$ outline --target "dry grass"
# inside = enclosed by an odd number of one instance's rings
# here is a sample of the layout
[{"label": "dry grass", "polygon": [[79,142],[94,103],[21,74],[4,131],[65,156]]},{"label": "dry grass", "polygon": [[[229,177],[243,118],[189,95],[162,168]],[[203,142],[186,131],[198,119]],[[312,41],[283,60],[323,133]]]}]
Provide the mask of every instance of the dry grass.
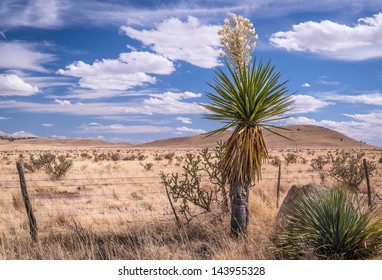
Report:
[{"label": "dry grass", "polygon": [[[0,146],[0,166],[2,171],[0,181],[0,259],[272,259],[273,255],[269,248],[274,228],[273,224],[277,214],[276,203],[277,167],[268,162],[263,167],[263,180],[254,185],[250,199],[250,208],[251,214],[248,237],[240,242],[232,240],[229,235],[229,216],[216,219],[217,213],[201,216],[179,230],[175,223],[163,188],[159,178],[159,172],[181,172],[185,156],[187,152],[197,153],[195,149],[142,149],[120,148],[57,148],[48,151],[57,155],[64,155],[73,160],[73,166],[62,180],[52,181],[49,175],[42,170],[33,173],[29,172],[25,174],[29,192],[39,228],[39,240],[36,244],[30,241],[28,224],[20,192],[16,164],[21,152],[27,161],[30,153],[37,156],[48,148],[44,147],[4,148]],[[302,184],[311,182],[320,183],[320,176],[310,168],[310,159],[328,153],[327,149],[293,150],[280,149],[271,151],[271,155],[279,157],[282,161],[281,200],[293,184]],[[377,170],[372,180],[372,189],[374,193],[381,189],[382,164],[377,161],[382,155],[382,150],[372,149],[366,151],[366,157],[377,163]],[[297,163],[286,164],[284,157],[289,153],[294,153],[298,155]],[[366,188],[363,184],[360,191],[365,192]],[[150,170],[144,167],[151,164]],[[339,151],[332,150],[333,155]]]}]

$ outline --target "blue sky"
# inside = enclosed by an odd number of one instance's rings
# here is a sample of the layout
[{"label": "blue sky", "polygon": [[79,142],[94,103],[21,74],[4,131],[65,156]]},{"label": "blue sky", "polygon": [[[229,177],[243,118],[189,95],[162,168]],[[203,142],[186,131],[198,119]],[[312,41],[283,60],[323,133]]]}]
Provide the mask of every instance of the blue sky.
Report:
[{"label": "blue sky", "polygon": [[204,119],[205,110],[199,104],[209,102],[205,97],[217,67],[224,67],[220,56],[221,48],[217,31],[232,12],[251,19],[259,38],[254,56],[271,61],[282,74],[282,80],[289,80],[287,86],[295,101],[290,118],[280,124],[309,124],[320,125],[339,131],[360,141],[382,146],[382,1],[342,0],[286,0],[230,1],[226,0],[198,1],[142,1],[28,0],[1,0],[0,5],[0,134],[18,137],[38,136],[43,137],[97,138],[107,140],[129,142],[143,142],[172,137],[193,135],[219,128],[223,124]]}]

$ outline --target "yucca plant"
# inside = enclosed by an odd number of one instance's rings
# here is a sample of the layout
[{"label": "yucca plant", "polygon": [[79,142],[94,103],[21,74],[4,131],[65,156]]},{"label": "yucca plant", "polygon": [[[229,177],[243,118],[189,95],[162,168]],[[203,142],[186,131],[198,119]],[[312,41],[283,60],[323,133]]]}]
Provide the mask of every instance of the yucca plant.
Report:
[{"label": "yucca plant", "polygon": [[253,50],[256,45],[257,36],[252,23],[246,18],[232,14],[231,21],[226,18],[223,27],[218,32],[225,54],[222,54],[226,61],[228,72],[218,69],[215,74],[214,84],[209,84],[214,91],[213,93],[207,93],[207,97],[211,100],[210,104],[202,105],[212,113],[205,116],[209,119],[226,122],[225,126],[210,133],[210,135],[222,132],[230,129],[234,129],[233,133],[224,144],[223,148],[222,159],[219,165],[221,176],[230,184],[231,216],[231,232],[234,237],[247,233],[247,228],[249,215],[248,206],[249,192],[252,184],[261,177],[261,165],[269,156],[263,136],[264,129],[280,134],[271,129],[276,127],[270,124],[270,122],[283,119],[292,102],[285,86],[286,82],[279,83],[280,73],[275,72],[275,68],[269,61],[264,65],[261,61],[257,64],[256,59],[251,63]]},{"label": "yucca plant", "polygon": [[287,223],[284,229],[279,232],[276,238],[275,246],[277,255],[282,258],[293,259],[365,259],[369,258],[378,252],[382,245],[382,219],[381,212],[366,207],[362,207],[356,199],[356,194],[350,192],[344,188],[337,187],[326,191],[316,191],[302,196],[294,201],[286,216]]},{"label": "yucca plant", "polygon": [[213,84],[209,84],[215,92],[206,94],[211,103],[203,106],[211,112],[205,118],[226,122],[225,126],[210,133],[211,135],[234,128],[233,133],[224,144],[223,157],[220,166],[222,176],[229,181],[232,212],[231,221],[231,233],[235,236],[246,234],[248,222],[248,201],[250,186],[261,177],[261,165],[269,156],[263,136],[264,129],[279,134],[274,130],[275,126],[269,123],[280,120],[285,118],[285,113],[289,110],[292,103],[290,95],[286,95],[287,91],[285,86],[286,82],[279,83],[280,73],[275,71],[275,67],[269,62],[265,63],[253,61],[252,66],[236,69],[227,64],[228,74],[221,69],[217,69]]}]

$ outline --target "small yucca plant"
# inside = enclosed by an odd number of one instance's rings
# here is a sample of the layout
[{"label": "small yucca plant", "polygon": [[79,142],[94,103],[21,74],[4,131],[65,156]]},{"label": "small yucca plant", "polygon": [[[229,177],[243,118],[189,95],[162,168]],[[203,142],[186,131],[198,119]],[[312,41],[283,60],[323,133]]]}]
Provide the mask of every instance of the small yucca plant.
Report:
[{"label": "small yucca plant", "polygon": [[276,237],[276,255],[282,258],[303,259],[363,259],[370,258],[378,252],[382,245],[382,219],[381,212],[366,208],[361,207],[355,201],[355,194],[350,193],[343,188],[334,188],[328,191],[314,192],[297,199],[290,210],[286,215],[287,223],[285,227]]}]

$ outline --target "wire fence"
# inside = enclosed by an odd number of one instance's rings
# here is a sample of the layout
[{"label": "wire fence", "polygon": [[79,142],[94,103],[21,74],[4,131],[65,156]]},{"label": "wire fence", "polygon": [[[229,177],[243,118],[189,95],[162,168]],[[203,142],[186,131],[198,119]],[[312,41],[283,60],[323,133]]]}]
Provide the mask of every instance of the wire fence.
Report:
[{"label": "wire fence", "polygon": [[[40,230],[63,230],[71,221],[75,221],[87,227],[95,227],[108,229],[124,223],[135,223],[150,222],[155,223],[172,220],[173,216],[160,176],[138,176],[136,177],[102,177],[80,178],[65,178],[58,180],[50,180],[26,178],[25,182],[28,188],[30,198],[37,221]],[[321,183],[323,179],[318,172],[311,169],[290,170],[287,166],[281,169],[281,179],[277,169],[262,171],[263,176],[253,189],[253,191],[260,190],[262,195],[276,207],[277,185],[279,180],[282,197],[293,184]],[[20,191],[20,180],[0,180],[0,219],[2,226],[2,230],[7,230],[13,232],[26,231],[28,222],[22,195]],[[208,182],[208,176],[203,174],[202,179]]]}]

